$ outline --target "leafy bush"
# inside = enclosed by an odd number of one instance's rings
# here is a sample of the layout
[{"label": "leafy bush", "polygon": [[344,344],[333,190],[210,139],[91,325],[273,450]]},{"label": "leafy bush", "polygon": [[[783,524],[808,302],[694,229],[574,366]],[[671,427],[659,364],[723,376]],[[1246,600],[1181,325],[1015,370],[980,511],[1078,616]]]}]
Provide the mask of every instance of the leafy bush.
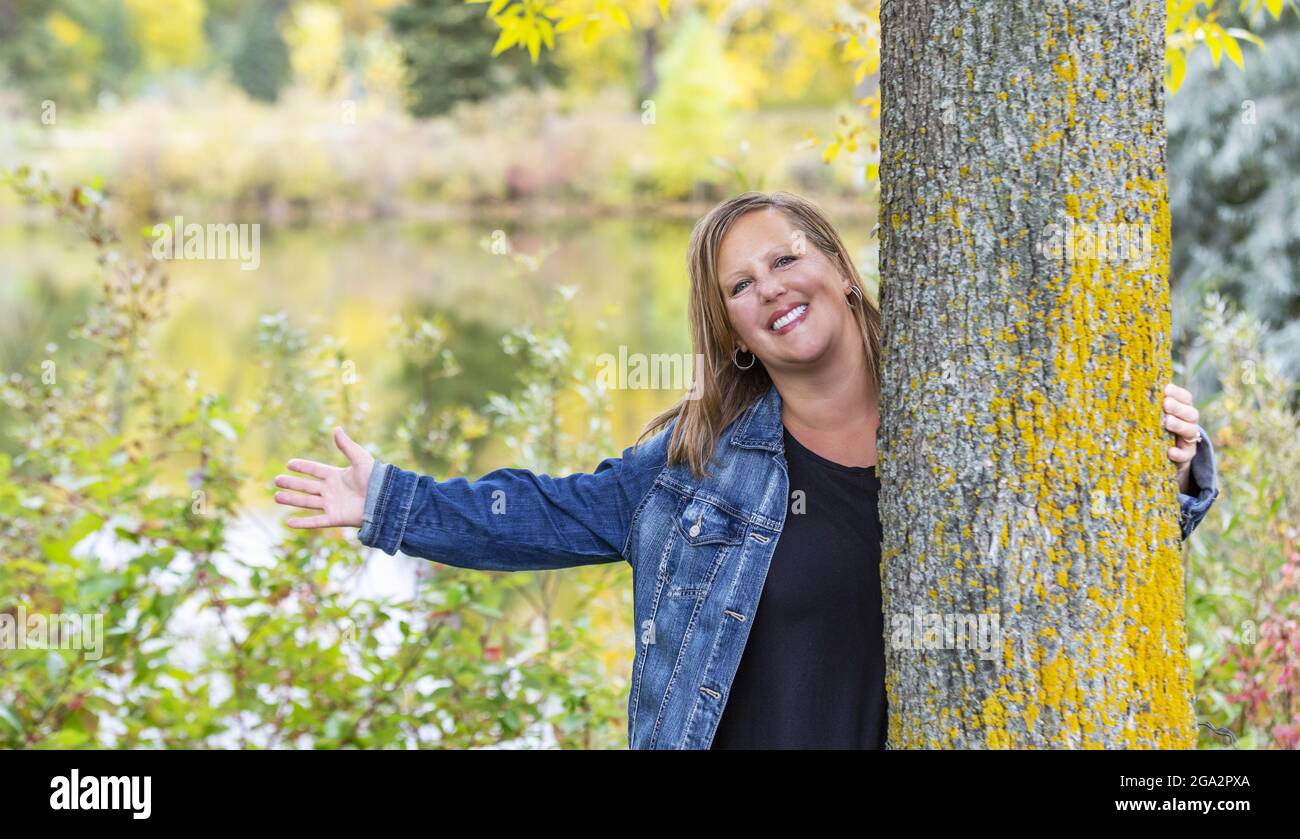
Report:
[{"label": "leafy bush", "polygon": [[[269,501],[274,470],[248,467],[248,454],[259,437],[272,464],[290,454],[336,460],[323,446],[333,425],[367,428],[364,400],[342,344],[301,333],[283,314],[264,316],[256,344],[261,375],[256,399],[242,406],[197,388],[194,376],[173,373],[151,353],[151,332],[166,317],[167,283],[157,261],[127,258],[115,233],[104,224],[102,195],[81,186],[64,193],[21,169],[0,176],[21,195],[53,207],[98,252],[101,291],[67,349],[51,344],[39,370],[15,372],[0,387],[0,404],[10,413],[0,451],[0,616],[86,617],[86,627],[102,620],[101,653],[71,644],[7,643],[0,661],[0,747],[473,747],[499,744],[607,747],[624,745],[626,679],[593,617],[605,614],[607,625],[626,625],[631,571],[620,564],[542,575],[478,572],[374,554],[340,531],[284,531],[243,500]],[[468,440],[491,431],[508,438],[548,468],[575,466],[609,444],[600,394],[574,387],[577,368],[561,331],[536,332],[525,326],[511,335],[509,349],[521,358],[522,401],[495,397],[491,411],[458,406],[428,418],[415,410],[397,423],[407,457],[457,472],[470,468]],[[456,375],[455,356],[425,324],[399,330],[397,352],[446,375]],[[410,575],[412,592],[402,597],[366,595],[357,583],[384,561]],[[561,433],[578,416],[582,435]]]},{"label": "leafy bush", "polygon": [[[1209,726],[1231,729],[1240,748],[1300,748],[1300,510],[1300,441],[1293,399],[1297,385],[1265,351],[1261,324],[1246,313],[1232,310],[1223,296],[1211,293],[1202,309],[1198,333],[1206,345],[1221,392],[1213,401],[1202,405],[1202,424],[1214,435],[1222,495],[1192,539],[1188,572],[1189,641],[1197,679],[1198,718]],[[1220,741],[1203,729],[1201,743],[1208,746]]]}]

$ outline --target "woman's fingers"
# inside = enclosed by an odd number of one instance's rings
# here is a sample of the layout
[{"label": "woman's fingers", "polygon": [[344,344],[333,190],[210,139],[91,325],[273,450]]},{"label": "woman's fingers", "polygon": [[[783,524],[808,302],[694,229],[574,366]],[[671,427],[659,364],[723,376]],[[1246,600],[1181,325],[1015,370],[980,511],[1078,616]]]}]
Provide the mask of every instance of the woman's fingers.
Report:
[{"label": "woman's fingers", "polygon": [[320,495],[323,485],[318,481],[313,481],[286,475],[278,475],[275,480],[275,485],[280,488],[316,495]]},{"label": "woman's fingers", "polygon": [[306,509],[325,509],[325,501],[320,495],[309,495],[281,492],[276,492],[274,498],[276,502],[283,505],[296,507]]},{"label": "woman's fingers", "polygon": [[321,528],[331,526],[331,521],[329,515],[320,515],[316,516],[303,518],[290,518],[286,523],[290,528],[304,529]]},{"label": "woman's fingers", "polygon": [[1199,432],[1198,426],[1194,423],[1182,420],[1167,414],[1164,420],[1164,426],[1166,430],[1183,438],[1189,443],[1193,442]]},{"label": "woman's fingers", "polygon": [[1198,419],[1197,413],[1194,408],[1194,400],[1191,392],[1174,384],[1170,383],[1165,390],[1164,406],[1166,411],[1174,413],[1195,423]]},{"label": "woman's fingers", "polygon": [[1199,413],[1192,405],[1166,396],[1163,407],[1165,413],[1170,414],[1193,423],[1199,422]]},{"label": "woman's fingers", "polygon": [[1200,416],[1193,406],[1193,396],[1189,391],[1170,382],[1165,389],[1162,422],[1163,427],[1178,438],[1177,445],[1166,449],[1170,460],[1182,466],[1190,462],[1195,456],[1197,449],[1196,439],[1199,433],[1198,421]]},{"label": "woman's fingers", "polygon": [[322,479],[326,478],[331,467],[325,465],[314,461],[299,459],[294,459],[287,462],[287,468],[291,471],[309,475]]}]

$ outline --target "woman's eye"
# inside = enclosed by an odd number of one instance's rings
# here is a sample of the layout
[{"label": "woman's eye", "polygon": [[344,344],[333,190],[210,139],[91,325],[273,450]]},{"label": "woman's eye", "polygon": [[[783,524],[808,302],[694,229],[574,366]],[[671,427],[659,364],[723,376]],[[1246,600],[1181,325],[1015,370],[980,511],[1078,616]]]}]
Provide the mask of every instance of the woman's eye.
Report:
[{"label": "woman's eye", "polygon": [[778,267],[782,266],[782,261],[788,259],[794,262],[797,258],[791,255],[786,255],[779,258],[776,263]]},{"label": "woman's eye", "polygon": [[734,287],[733,285],[732,294],[733,296],[741,291],[744,284],[750,282],[747,280],[743,280],[738,282]]}]

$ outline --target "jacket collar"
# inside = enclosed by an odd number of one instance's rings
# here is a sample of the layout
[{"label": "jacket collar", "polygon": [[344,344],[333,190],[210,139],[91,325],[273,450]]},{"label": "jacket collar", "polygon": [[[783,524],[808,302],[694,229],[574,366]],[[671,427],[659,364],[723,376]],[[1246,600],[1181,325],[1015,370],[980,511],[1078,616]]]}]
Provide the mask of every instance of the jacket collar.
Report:
[{"label": "jacket collar", "polygon": [[766,393],[754,401],[741,416],[731,438],[731,444],[739,447],[764,449],[774,451],[781,451],[784,447],[783,429],[781,416],[782,402],[779,392],[773,383]]}]

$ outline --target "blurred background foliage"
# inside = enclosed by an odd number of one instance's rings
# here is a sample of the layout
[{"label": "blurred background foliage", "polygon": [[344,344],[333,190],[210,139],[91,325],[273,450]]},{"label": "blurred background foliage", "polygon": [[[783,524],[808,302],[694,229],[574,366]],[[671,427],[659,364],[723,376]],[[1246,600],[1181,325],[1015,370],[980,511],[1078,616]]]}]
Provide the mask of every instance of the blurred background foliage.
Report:
[{"label": "blurred background foliage", "polygon": [[[734,0],[491,0],[0,0],[0,161],[11,167],[0,202],[0,609],[105,614],[106,660],[92,663],[69,651],[6,651],[0,658],[0,746],[427,746],[626,747],[625,707],[632,653],[630,571],[621,564],[534,575],[473,572],[364,550],[349,533],[289,533],[271,501],[271,479],[289,455],[335,461],[327,431],[340,422],[381,458],[443,478],[511,465],[558,473],[588,469],[631,442],[650,417],[681,396],[672,390],[600,390],[594,383],[600,353],[687,353],[685,248],[693,220],[716,201],[748,188],[800,191],[826,207],[875,289],[878,2],[757,3]],[[1294,84],[1300,61],[1300,15],[1293,0],[1168,0],[1169,176],[1175,235],[1171,276],[1178,380],[1191,388],[1220,458],[1223,494],[1188,546],[1188,604],[1200,720],[1232,730],[1244,747],[1300,746],[1296,449],[1300,339],[1300,226]],[[148,259],[150,229],[174,220],[261,225],[260,266],[245,272],[236,261]]]}]

